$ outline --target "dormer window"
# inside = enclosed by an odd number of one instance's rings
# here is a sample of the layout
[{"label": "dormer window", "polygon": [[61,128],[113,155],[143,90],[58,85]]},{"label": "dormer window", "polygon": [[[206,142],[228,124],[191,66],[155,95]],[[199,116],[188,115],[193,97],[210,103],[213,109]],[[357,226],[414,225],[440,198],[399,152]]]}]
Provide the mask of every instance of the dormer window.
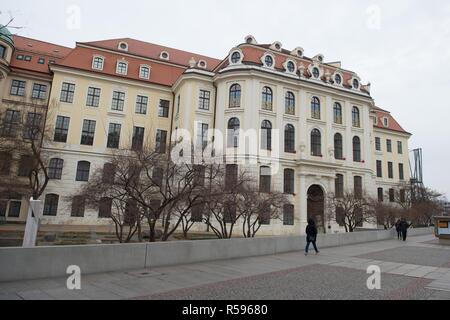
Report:
[{"label": "dormer window", "polygon": [[295,72],[295,65],[292,61],[288,61],[287,66],[287,70],[292,73]]},{"label": "dormer window", "polygon": [[389,121],[387,117],[384,117],[383,120],[383,126],[387,128],[388,126],[389,128]]},{"label": "dormer window", "polygon": [[250,44],[257,44],[257,42],[255,38],[251,35],[247,36],[245,39],[245,43]]},{"label": "dormer window", "polygon": [[261,61],[265,67],[269,68],[273,68],[274,66],[274,58],[271,54],[267,53],[261,58]]},{"label": "dormer window", "polygon": [[0,45],[0,58],[4,59],[6,55],[6,51],[7,51],[5,46]]},{"label": "dormer window", "polygon": [[339,85],[343,84],[342,83],[342,79],[341,75],[337,74],[335,75],[335,79],[334,79],[336,84]]},{"label": "dormer window", "polygon": [[278,42],[274,42],[271,46],[270,48],[274,50],[279,51],[281,52],[282,48],[282,44],[281,43],[277,41]]},{"label": "dormer window", "polygon": [[127,75],[128,63],[123,61],[118,61],[117,64],[116,73],[119,74],[123,75]]},{"label": "dormer window", "polygon": [[358,80],[356,79],[354,79],[353,82],[353,88],[355,89],[359,89],[360,84]]},{"label": "dormer window", "polygon": [[231,62],[234,64],[240,63],[241,61],[241,56],[240,52],[236,51],[237,52],[233,52],[231,56]]},{"label": "dormer window", "polygon": [[128,44],[125,42],[120,42],[118,48],[119,50],[124,51],[128,51]]},{"label": "dormer window", "polygon": [[150,76],[150,67],[146,65],[142,66],[140,66],[140,70],[139,77],[142,79],[149,80]]},{"label": "dormer window", "polygon": [[104,64],[104,57],[94,56],[92,63],[92,69],[99,70],[103,70]]},{"label": "dormer window", "polygon": [[162,53],[161,51],[160,58],[160,59],[168,61],[170,58],[170,56],[168,52],[164,51]]},{"label": "dormer window", "polygon": [[199,67],[205,69],[207,68],[207,64],[205,60],[200,60],[198,64]]},{"label": "dormer window", "polygon": [[320,70],[316,67],[315,66],[312,70],[312,74],[314,78],[318,79],[320,76]]},{"label": "dormer window", "polygon": [[291,53],[291,55],[301,57],[303,57],[304,52],[303,48],[299,47],[295,48]]}]

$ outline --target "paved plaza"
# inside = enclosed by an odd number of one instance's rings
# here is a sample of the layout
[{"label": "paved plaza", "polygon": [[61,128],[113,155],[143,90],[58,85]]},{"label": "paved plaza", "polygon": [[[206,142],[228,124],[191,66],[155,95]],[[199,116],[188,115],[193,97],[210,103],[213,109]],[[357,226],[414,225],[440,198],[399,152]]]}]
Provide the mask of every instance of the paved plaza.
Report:
[{"label": "paved plaza", "polygon": [[[367,300],[450,299],[450,246],[440,246],[431,235],[410,238],[405,242],[394,240],[374,242],[335,248],[323,249],[319,255],[304,256],[302,252],[289,253],[272,256],[256,257],[141,270],[134,270],[82,276],[81,290],[70,291],[66,287],[66,278],[0,283],[0,299],[94,299],[191,300],[270,300],[274,299],[291,300],[316,299],[357,299]],[[382,270],[380,290],[368,290],[366,283],[368,277],[367,266],[378,265]]]}]

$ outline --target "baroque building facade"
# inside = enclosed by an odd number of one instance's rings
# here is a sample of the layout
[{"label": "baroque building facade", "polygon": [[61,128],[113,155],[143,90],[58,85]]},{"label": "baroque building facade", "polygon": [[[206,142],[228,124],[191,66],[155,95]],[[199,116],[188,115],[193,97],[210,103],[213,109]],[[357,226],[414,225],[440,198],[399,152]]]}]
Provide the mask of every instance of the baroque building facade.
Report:
[{"label": "baroque building facade", "polygon": [[[278,41],[270,45],[260,44],[251,36],[230,51],[225,59],[221,60],[127,38],[76,44],[72,49],[18,36],[12,36],[3,29],[1,40],[1,84],[2,109],[9,110],[8,101],[32,97],[35,83],[46,85],[47,90],[42,100],[51,134],[43,145],[48,157],[51,179],[42,198],[45,202],[43,224],[65,224],[85,226],[111,224],[101,211],[77,209],[66,199],[83,185],[94,171],[107,166],[108,159],[115,150],[148,140],[156,149],[166,149],[174,135],[183,130],[202,146],[209,144],[253,173],[265,191],[275,190],[287,193],[292,204],[284,209],[283,218],[262,227],[261,234],[274,235],[293,235],[302,233],[310,216],[315,218],[323,232],[338,232],[343,228],[327,219],[326,197],[330,194],[352,191],[364,193],[381,201],[390,201],[384,196],[400,189],[409,179],[408,141],[411,135],[400,126],[389,112],[377,107],[370,93],[370,84],[364,85],[356,73],[343,69],[340,62],[326,63],[322,54],[307,58],[302,47],[286,51]],[[26,217],[26,200],[5,198],[0,213],[9,221],[24,222]],[[18,212],[11,209],[11,203],[21,201],[22,205]],[[24,88],[19,96],[14,88],[18,80]],[[198,226],[197,232],[206,228]]]}]

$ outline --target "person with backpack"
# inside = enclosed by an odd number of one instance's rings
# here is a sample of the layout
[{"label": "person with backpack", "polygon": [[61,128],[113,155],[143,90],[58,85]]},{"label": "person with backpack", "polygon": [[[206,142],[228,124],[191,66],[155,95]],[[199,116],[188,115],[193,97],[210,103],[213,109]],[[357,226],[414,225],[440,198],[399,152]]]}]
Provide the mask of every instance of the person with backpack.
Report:
[{"label": "person with backpack", "polygon": [[319,252],[319,251],[316,244],[317,236],[318,233],[316,225],[313,219],[309,219],[308,222],[308,226],[306,227],[307,243],[305,250],[305,256],[307,256],[309,251],[310,244],[312,243],[317,255]]}]

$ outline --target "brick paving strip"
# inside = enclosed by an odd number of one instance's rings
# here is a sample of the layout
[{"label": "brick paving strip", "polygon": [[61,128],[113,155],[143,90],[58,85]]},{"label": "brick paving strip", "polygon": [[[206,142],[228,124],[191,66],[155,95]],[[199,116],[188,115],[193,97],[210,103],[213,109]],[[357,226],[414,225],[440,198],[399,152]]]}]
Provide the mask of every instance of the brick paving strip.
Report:
[{"label": "brick paving strip", "polygon": [[[449,266],[450,252],[448,248],[431,244],[433,236],[421,236],[408,239],[406,243],[394,240],[367,243],[336,248],[323,249],[319,256],[311,255],[306,257],[300,252],[289,253],[272,256],[252,257],[232,260],[207,262],[188,265],[156,268],[149,270],[134,270],[82,276],[82,290],[70,291],[66,289],[66,278],[0,283],[0,299],[60,299],[69,300],[92,299],[198,299],[256,299],[260,300],[273,299],[437,299],[450,299],[450,270]],[[369,291],[365,285],[369,275],[365,272],[370,265],[379,265],[382,272],[382,291]]]}]

